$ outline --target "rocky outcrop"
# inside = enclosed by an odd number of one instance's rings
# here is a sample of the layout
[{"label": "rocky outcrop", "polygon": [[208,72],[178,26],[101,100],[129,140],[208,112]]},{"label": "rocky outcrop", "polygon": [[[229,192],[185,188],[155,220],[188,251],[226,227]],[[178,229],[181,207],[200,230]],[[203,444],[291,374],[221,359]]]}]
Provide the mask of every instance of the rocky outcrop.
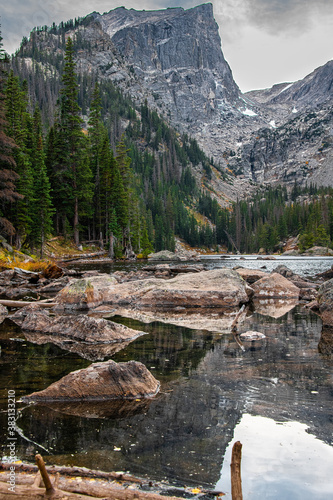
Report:
[{"label": "rocky outcrop", "polygon": [[319,311],[322,319],[324,327],[325,326],[333,327],[333,279],[327,281],[322,285],[320,287],[318,291],[318,297]]},{"label": "rocky outcrop", "polygon": [[306,250],[303,254],[303,255],[308,256],[333,256],[333,251],[332,249],[328,247],[315,246]]},{"label": "rocky outcrop", "polygon": [[198,254],[194,251],[189,251],[182,249],[181,251],[177,252],[172,252],[168,250],[163,250],[159,252],[150,254],[148,255],[148,259],[152,261],[181,261],[198,260],[199,258]]},{"label": "rocky outcrop", "polygon": [[290,281],[278,273],[274,272],[268,276],[262,278],[254,283],[252,286],[254,293],[254,298],[294,299],[294,298],[298,299],[300,292],[299,288],[297,287]]},{"label": "rocky outcrop", "polygon": [[159,383],[142,363],[134,361],[130,361],[126,363],[117,363],[111,360],[103,363],[96,363],[91,365],[87,368],[72,372],[43,390],[23,397],[21,401],[28,402],[50,402],[69,401],[73,402],[82,401],[102,401],[116,399],[138,399],[155,396],[159,390]]}]

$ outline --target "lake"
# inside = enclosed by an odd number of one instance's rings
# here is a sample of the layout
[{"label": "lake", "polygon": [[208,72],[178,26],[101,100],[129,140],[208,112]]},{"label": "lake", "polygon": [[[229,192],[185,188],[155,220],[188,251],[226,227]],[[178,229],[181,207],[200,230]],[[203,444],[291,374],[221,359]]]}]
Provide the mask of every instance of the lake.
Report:
[{"label": "lake", "polygon": [[[264,340],[244,341],[244,352],[231,335],[190,329],[159,323],[144,324],[137,321],[118,317],[113,320],[147,332],[112,357],[116,361],[136,360],[143,362],[161,383],[161,392],[152,400],[121,403],[115,402],[92,407],[88,405],[28,406],[18,402],[17,439],[16,452],[19,459],[33,462],[36,451],[41,453],[49,464],[82,466],[109,471],[127,471],[135,475],[173,484],[221,490],[230,499],[230,462],[232,444],[239,439],[242,444],[242,479],[244,500],[292,500],[329,500],[333,494],[333,441],[332,405],[333,401],[333,358],[323,341],[321,320],[310,311],[299,305],[281,316],[273,317],[255,312],[247,317],[240,331],[255,330],[265,334]],[[0,423],[2,431],[2,457],[8,456],[7,413],[7,390],[15,391],[16,398],[46,387],[71,371],[88,366],[91,362],[52,344],[39,345],[28,342],[19,328],[7,318],[0,326]],[[293,258],[262,261],[253,256],[228,258],[206,256],[202,260],[206,268],[243,266],[243,267],[272,269],[282,263],[305,277],[331,268],[333,258]],[[135,263],[131,268],[143,265]],[[107,270],[112,272],[118,265]]]}]

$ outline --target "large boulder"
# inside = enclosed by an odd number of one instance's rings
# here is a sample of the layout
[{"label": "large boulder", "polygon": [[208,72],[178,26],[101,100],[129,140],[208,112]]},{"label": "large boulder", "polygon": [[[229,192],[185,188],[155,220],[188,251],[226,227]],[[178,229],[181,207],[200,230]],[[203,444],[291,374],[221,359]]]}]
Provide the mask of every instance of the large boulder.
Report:
[{"label": "large boulder", "polygon": [[308,256],[333,256],[333,251],[331,248],[327,247],[318,246],[314,246],[306,250],[303,254],[303,255]]},{"label": "large boulder", "polygon": [[61,309],[61,308],[81,310],[92,308],[104,303],[109,303],[112,298],[114,286],[118,284],[117,280],[109,275],[105,274],[101,274],[96,276],[73,280],[58,293],[55,300],[57,304],[56,308]]},{"label": "large boulder", "polygon": [[118,283],[117,280],[107,275],[92,277],[88,280],[78,280],[69,284],[57,295],[56,300],[58,309],[93,307],[103,304],[113,305],[115,307],[142,309],[159,309],[163,310],[173,308],[237,308],[241,303],[248,302],[251,289],[237,272],[226,268],[200,272],[181,274],[169,280],[162,280],[155,278]]},{"label": "large boulder", "polygon": [[175,253],[168,250],[162,250],[162,251],[155,253],[150,254],[148,255],[148,259],[152,261],[179,261],[181,260],[179,255]]},{"label": "large boulder", "polygon": [[43,390],[23,397],[21,401],[28,402],[47,402],[70,401],[74,402],[81,401],[99,401],[117,399],[137,399],[155,396],[159,390],[160,384],[143,364],[135,361],[131,361],[124,363],[117,363],[110,360],[102,363],[95,363],[84,369],[78,370],[70,373]]},{"label": "large boulder", "polygon": [[290,281],[278,273],[273,272],[269,276],[264,277],[257,281],[251,286],[254,291],[254,297],[261,298],[269,298],[284,299],[299,298],[300,289],[296,286]]},{"label": "large boulder", "polygon": [[198,273],[192,273],[184,275],[179,275],[167,281],[163,281],[157,280],[156,285],[152,287],[139,297],[137,297],[136,304],[137,308],[148,308],[167,309],[179,307],[190,308],[237,308],[239,304],[248,302],[250,295],[252,291],[238,273],[229,269],[222,268]]},{"label": "large boulder", "polygon": [[320,315],[325,326],[333,326],[333,279],[327,281],[322,285],[321,285],[318,291],[318,299],[319,309]]},{"label": "large boulder", "polygon": [[308,280],[295,273],[285,265],[279,265],[272,271],[280,274],[286,278],[290,281],[297,287],[300,289],[300,293],[299,298],[300,300],[311,301],[315,299],[317,295],[317,290],[319,285]]}]

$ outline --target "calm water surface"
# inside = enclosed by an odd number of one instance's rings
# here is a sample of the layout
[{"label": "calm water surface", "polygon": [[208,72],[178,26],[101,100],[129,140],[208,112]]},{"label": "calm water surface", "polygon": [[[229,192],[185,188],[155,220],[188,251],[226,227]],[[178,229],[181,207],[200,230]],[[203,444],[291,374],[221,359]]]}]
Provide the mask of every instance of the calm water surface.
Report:
[{"label": "calm water surface", "polygon": [[[137,360],[143,362],[161,383],[160,395],[150,401],[88,405],[28,406],[18,403],[18,428],[17,455],[20,460],[33,461],[35,452],[40,452],[49,463],[75,465],[106,470],[121,470],[149,478],[223,490],[231,500],[229,471],[232,444],[238,439],[243,443],[242,478],[244,499],[327,500],[333,497],[333,448],[332,435],[333,369],[332,345],[327,341],[333,333],[323,329],[318,316],[298,306],[277,318],[254,312],[241,326],[242,331],[257,330],[267,335],[263,341],[244,341],[245,352],[241,350],[231,335],[222,335],[157,323],[145,324],[118,317],[114,320],[147,332],[114,356],[115,361]],[[51,344],[41,345],[29,343],[19,328],[7,318],[0,326],[0,423],[2,435],[2,457],[7,456],[7,390],[15,390],[17,398],[46,387],[71,371],[88,366],[92,362]],[[206,258],[205,266],[237,265],[229,259]],[[260,265],[248,265],[248,259],[239,263],[245,267],[277,266],[276,261],[255,261]],[[303,273],[316,274],[319,264],[315,258],[314,268],[298,264]],[[323,264],[322,271],[331,267],[332,260]]]}]

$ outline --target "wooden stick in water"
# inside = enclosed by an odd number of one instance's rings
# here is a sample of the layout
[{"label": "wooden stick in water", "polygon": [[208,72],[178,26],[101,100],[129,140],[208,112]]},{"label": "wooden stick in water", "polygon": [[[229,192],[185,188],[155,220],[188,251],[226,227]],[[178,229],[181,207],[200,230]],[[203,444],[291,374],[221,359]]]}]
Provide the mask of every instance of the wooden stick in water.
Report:
[{"label": "wooden stick in water", "polygon": [[231,468],[231,484],[232,500],[243,500],[242,490],[241,475],[241,456],[242,444],[238,441],[234,443],[232,451],[232,457],[230,466]]},{"label": "wooden stick in water", "polygon": [[41,455],[40,454],[36,454],[35,459],[40,472],[43,479],[46,490],[46,494],[50,494],[55,493],[55,490],[52,484],[49,476],[46,469],[44,461]]}]

